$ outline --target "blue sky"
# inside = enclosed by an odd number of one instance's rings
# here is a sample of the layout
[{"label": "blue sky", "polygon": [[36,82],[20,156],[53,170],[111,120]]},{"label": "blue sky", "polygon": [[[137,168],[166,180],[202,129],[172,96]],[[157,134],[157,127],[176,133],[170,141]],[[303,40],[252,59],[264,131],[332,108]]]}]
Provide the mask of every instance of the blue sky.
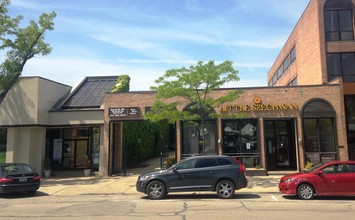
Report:
[{"label": "blue sky", "polygon": [[310,0],[12,0],[9,12],[13,16],[22,14],[25,18],[23,25],[28,25],[28,19],[36,20],[42,12],[56,11],[55,30],[46,34],[46,42],[50,43],[53,49],[50,55],[43,57],[39,56],[30,60],[24,69],[23,76],[39,76],[65,84],[73,86],[82,80],[86,76],[99,76],[128,74],[131,78],[131,91],[148,90],[154,84],[154,80],[163,75],[167,69],[186,67],[194,65],[199,61],[206,61],[213,60],[217,63],[227,60],[233,61],[234,67],[239,70],[240,81],[231,83],[224,87],[244,87],[267,86],[266,76],[269,69]]}]

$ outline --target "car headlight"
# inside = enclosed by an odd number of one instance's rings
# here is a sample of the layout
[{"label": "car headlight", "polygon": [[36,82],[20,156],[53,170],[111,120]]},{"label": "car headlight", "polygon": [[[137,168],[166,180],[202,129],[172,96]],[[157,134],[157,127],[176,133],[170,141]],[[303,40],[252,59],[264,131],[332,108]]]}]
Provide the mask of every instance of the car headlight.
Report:
[{"label": "car headlight", "polygon": [[138,179],[141,181],[146,181],[144,180],[148,179],[149,176],[147,175],[143,175],[145,176],[142,176]]},{"label": "car headlight", "polygon": [[295,178],[291,178],[287,179],[283,182],[285,183],[288,184],[286,183],[290,183],[296,180],[295,179]]}]

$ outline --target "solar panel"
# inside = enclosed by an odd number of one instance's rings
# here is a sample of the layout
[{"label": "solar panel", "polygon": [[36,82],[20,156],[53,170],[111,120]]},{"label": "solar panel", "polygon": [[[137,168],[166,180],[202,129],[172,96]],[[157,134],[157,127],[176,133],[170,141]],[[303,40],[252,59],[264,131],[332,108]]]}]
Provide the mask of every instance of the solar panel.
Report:
[{"label": "solar panel", "polygon": [[102,106],[103,100],[105,93],[110,91],[115,83],[118,76],[114,76],[112,77],[87,77],[78,87],[72,94],[64,104],[61,108],[96,108]]}]

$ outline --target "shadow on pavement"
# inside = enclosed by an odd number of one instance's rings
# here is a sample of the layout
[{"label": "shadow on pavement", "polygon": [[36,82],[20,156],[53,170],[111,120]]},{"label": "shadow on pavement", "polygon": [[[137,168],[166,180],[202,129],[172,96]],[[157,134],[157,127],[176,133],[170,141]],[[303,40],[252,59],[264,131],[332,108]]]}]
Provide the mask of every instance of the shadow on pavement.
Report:
[{"label": "shadow on pavement", "polygon": [[[179,200],[179,199],[183,200],[187,200],[206,199],[213,199],[220,200],[220,198],[215,193],[213,194],[200,194],[193,193],[189,194],[169,194],[161,200],[166,200],[170,199]],[[225,199],[228,200],[232,200],[251,199],[256,199],[260,198],[260,196],[256,194],[238,194],[236,193],[232,199]],[[150,200],[148,197],[149,196],[142,196],[141,198],[143,199]]]},{"label": "shadow on pavement", "polygon": [[38,197],[45,196],[49,196],[48,194],[43,192],[37,191],[35,195],[29,195],[29,194],[25,192],[21,193],[22,192],[14,193],[10,193],[0,194],[0,198],[3,199],[24,199]]},{"label": "shadow on pavement", "polygon": [[69,178],[47,179],[43,179],[41,182],[41,186],[46,186],[65,185],[69,185],[67,186],[84,184],[86,185],[97,184],[100,180],[100,178],[93,177],[89,177],[87,178]]},{"label": "shadow on pavement", "polygon": [[345,200],[343,201],[351,200],[355,200],[355,196],[316,196],[311,200],[302,200],[297,197],[298,196],[293,196],[283,195],[284,200],[285,199],[292,200],[309,201],[319,201],[336,200]]}]

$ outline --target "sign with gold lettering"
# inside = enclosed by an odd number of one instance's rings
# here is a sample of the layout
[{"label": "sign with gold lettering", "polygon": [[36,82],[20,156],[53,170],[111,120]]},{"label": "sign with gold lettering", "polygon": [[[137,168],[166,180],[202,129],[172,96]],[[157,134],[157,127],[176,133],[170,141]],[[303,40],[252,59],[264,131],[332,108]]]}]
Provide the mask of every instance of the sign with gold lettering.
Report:
[{"label": "sign with gold lettering", "polygon": [[288,111],[295,110],[299,110],[299,108],[297,104],[288,103],[274,104],[266,104],[262,103],[262,101],[259,97],[255,97],[254,100],[254,104],[252,105],[247,105],[249,104],[243,105],[228,105],[220,106],[219,109],[221,113],[232,112],[241,112],[260,111],[272,111],[281,110]]}]

